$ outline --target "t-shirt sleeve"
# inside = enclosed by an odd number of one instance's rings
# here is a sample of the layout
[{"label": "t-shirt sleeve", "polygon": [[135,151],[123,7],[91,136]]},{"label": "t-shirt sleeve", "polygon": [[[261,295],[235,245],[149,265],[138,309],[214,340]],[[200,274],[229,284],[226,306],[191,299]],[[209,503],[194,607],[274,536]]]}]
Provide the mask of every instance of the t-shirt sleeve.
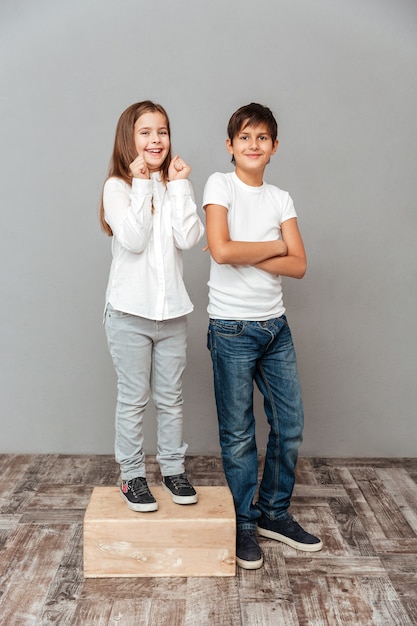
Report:
[{"label": "t-shirt sleeve", "polygon": [[223,173],[216,172],[210,176],[204,188],[203,197],[203,210],[209,204],[215,204],[223,206],[229,209],[231,201],[231,196],[228,182],[226,177]]},{"label": "t-shirt sleeve", "polygon": [[281,223],[289,219],[293,218],[297,218],[297,215],[292,198],[287,192],[284,192],[284,195],[282,199],[282,210]]}]

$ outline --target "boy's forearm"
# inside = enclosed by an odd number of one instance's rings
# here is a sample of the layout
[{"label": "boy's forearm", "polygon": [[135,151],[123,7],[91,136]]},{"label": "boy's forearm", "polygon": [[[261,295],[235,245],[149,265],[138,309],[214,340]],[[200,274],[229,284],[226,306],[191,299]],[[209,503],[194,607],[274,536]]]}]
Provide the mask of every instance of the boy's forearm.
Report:
[{"label": "boy's forearm", "polygon": [[307,265],[305,258],[294,256],[277,256],[253,265],[257,268],[272,274],[302,279],[305,274]]},{"label": "boy's forearm", "polygon": [[216,262],[220,264],[241,265],[254,265],[287,253],[287,245],[281,240],[277,240],[261,242],[252,242],[228,240],[210,247],[210,252]]}]

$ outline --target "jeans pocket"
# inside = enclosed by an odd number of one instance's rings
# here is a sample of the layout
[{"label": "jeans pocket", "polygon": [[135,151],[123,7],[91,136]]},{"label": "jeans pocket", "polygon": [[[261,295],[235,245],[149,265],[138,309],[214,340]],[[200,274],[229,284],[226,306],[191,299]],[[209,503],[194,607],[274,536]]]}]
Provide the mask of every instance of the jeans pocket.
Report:
[{"label": "jeans pocket", "polygon": [[128,317],[131,315],[129,313],[114,309],[112,305],[108,303],[106,309],[106,317],[119,318],[123,318]]},{"label": "jeans pocket", "polygon": [[210,320],[210,326],[209,330],[213,332],[216,336],[223,337],[237,337],[245,333],[246,325],[245,321],[227,320],[222,320],[216,319],[214,320]]}]

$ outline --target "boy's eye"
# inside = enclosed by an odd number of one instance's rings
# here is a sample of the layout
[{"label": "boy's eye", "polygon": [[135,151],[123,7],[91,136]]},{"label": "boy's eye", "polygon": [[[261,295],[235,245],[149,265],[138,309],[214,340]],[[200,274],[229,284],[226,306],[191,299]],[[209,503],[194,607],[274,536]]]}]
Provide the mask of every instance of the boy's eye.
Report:
[{"label": "boy's eye", "polygon": [[262,136],[259,136],[259,139],[262,141],[264,141],[268,138],[264,135],[260,135]]},{"label": "boy's eye", "polygon": [[243,135],[239,138],[242,140],[247,140],[248,138],[248,136],[247,135]]}]

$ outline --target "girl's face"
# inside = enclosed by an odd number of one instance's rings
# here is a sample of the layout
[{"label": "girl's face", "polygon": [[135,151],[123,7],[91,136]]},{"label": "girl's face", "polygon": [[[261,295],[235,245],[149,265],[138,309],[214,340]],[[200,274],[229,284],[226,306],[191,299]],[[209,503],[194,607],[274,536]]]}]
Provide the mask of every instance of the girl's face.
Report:
[{"label": "girl's face", "polygon": [[161,112],[148,112],[141,115],[137,120],[134,126],[134,136],[135,146],[139,156],[142,154],[150,172],[155,172],[160,171],[170,149],[170,140],[166,118]]}]

